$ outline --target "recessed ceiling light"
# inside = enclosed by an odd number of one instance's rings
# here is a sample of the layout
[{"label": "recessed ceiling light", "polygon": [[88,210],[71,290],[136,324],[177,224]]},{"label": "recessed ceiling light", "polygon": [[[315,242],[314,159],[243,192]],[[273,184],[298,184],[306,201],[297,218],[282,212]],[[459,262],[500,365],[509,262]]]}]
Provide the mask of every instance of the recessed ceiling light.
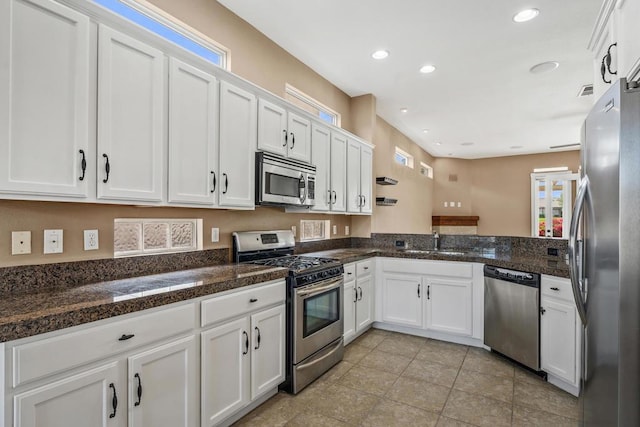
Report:
[{"label": "recessed ceiling light", "polygon": [[524,147],[520,145],[513,145],[515,146],[511,146],[508,148],[513,149],[520,149]]},{"label": "recessed ceiling light", "polygon": [[555,70],[559,67],[559,62],[555,61],[549,61],[541,63],[535,65],[531,67],[529,71],[532,73],[537,74],[543,73]]},{"label": "recessed ceiling light", "polygon": [[422,132],[426,134],[429,133],[429,129],[423,129],[423,131]]},{"label": "recessed ceiling light", "polygon": [[389,56],[389,52],[386,50],[380,50],[373,52],[371,56],[375,59],[379,59],[378,60],[387,58]]},{"label": "recessed ceiling light", "polygon": [[513,21],[519,23],[525,22],[531,20],[535,18],[539,15],[540,11],[537,9],[534,8],[530,9],[526,9],[519,12],[513,17]]},{"label": "recessed ceiling light", "polygon": [[472,142],[464,142],[466,143],[461,143],[462,146],[471,146],[475,144]]},{"label": "recessed ceiling light", "polygon": [[436,69],[436,67],[432,65],[425,65],[421,67],[419,71],[422,73],[426,74],[434,72]]},{"label": "recessed ceiling light", "polygon": [[452,156],[454,154],[452,153],[448,153],[449,156]]},{"label": "recessed ceiling light", "polygon": [[408,108],[401,108],[400,111],[402,113],[406,113],[408,112]]}]

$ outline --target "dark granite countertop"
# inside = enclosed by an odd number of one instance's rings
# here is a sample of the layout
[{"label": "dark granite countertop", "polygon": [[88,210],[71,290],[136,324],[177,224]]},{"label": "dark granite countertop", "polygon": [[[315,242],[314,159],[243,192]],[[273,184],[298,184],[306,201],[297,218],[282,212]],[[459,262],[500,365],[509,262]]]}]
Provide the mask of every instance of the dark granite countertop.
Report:
[{"label": "dark granite countertop", "polygon": [[458,254],[447,254],[447,252],[458,252],[445,250],[439,251],[407,251],[384,248],[347,248],[304,254],[334,258],[344,263],[349,263],[377,256],[399,258],[434,260],[475,262],[523,271],[550,275],[567,278],[569,277],[569,266],[562,260],[552,259],[548,257],[520,256],[497,254],[491,251],[479,252],[462,252]]},{"label": "dark granite countertop", "polygon": [[[287,269],[241,264],[225,264],[214,266],[191,269],[175,272],[102,282],[79,286],[54,287],[30,292],[12,292],[4,295],[0,300],[0,343],[117,316],[259,283],[287,277]],[[551,260],[545,257],[498,255],[494,252],[466,252],[458,254],[447,254],[430,251],[405,251],[386,248],[345,248],[304,254],[334,258],[344,263],[349,263],[376,256],[400,258],[474,262],[562,277],[569,277],[568,266],[562,261]]]},{"label": "dark granite countertop", "polygon": [[6,295],[0,300],[0,342],[13,340],[142,310],[186,300],[258,283],[284,278],[288,273],[287,269],[261,266],[228,264],[133,278],[72,287],[55,287],[45,291],[33,292],[19,292]]}]

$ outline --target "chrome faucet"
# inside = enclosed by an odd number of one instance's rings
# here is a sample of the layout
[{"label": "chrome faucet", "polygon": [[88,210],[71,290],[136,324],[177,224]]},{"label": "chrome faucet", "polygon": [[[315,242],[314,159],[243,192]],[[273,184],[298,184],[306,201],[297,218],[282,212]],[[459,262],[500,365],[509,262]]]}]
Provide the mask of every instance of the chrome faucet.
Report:
[{"label": "chrome faucet", "polygon": [[434,232],[433,236],[434,246],[434,250],[439,250],[440,242],[440,237],[438,233],[439,232]]}]

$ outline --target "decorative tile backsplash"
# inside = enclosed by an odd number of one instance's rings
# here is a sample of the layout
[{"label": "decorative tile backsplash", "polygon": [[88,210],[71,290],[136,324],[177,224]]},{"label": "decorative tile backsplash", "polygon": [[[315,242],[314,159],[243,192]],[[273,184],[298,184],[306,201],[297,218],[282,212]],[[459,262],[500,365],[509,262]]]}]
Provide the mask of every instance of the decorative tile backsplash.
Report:
[{"label": "decorative tile backsplash", "polygon": [[202,249],[202,219],[148,219],[114,219],[114,257],[124,257],[128,256],[191,251]]}]

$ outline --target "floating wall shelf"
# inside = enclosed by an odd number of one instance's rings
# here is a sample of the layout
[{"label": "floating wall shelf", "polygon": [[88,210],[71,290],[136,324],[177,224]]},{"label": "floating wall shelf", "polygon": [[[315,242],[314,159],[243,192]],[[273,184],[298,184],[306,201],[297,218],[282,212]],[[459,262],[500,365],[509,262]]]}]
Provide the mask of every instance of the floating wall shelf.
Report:
[{"label": "floating wall shelf", "polygon": [[384,197],[376,197],[376,205],[383,206],[394,206],[397,202],[398,200],[396,199]]},{"label": "floating wall shelf", "polygon": [[399,182],[397,180],[389,177],[376,177],[376,184],[381,185],[395,185]]}]

